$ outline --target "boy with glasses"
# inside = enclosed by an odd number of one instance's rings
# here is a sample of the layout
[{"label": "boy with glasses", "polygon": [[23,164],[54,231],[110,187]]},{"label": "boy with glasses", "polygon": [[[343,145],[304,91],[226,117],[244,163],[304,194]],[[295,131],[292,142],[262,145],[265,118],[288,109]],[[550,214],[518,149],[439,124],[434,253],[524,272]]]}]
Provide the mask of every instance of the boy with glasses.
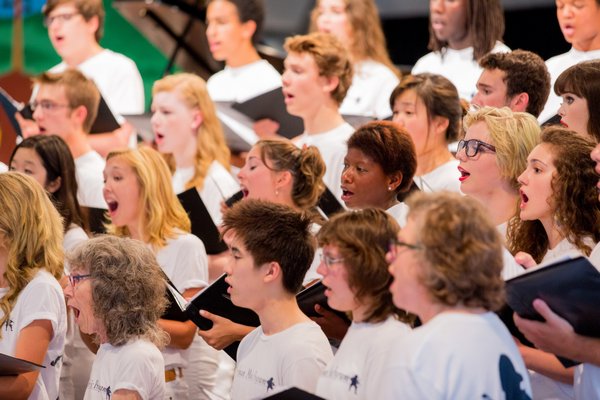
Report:
[{"label": "boy with glasses", "polygon": [[77,70],[68,69],[64,72],[57,74],[45,73],[34,79],[38,89],[32,102],[33,118],[39,128],[39,134],[58,135],[66,142],[74,158],[76,170],[76,177],[78,185],[78,200],[82,207],[106,209],[107,207],[102,195],[103,183],[103,173],[105,161],[97,152],[93,150],[89,140],[89,131],[96,116],[100,95],[94,83]]}]

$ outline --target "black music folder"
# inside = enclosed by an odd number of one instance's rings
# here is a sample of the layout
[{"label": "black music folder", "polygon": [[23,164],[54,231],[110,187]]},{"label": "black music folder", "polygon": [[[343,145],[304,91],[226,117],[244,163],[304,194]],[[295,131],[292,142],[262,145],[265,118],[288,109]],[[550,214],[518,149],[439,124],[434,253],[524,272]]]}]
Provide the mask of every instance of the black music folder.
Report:
[{"label": "black music folder", "polygon": [[279,400],[324,400],[323,398],[308,392],[296,387],[292,387],[292,388],[285,390],[264,398],[264,399]]},{"label": "black music folder", "polygon": [[341,212],[345,210],[344,206],[341,203],[330,190],[330,189],[326,187],[325,190],[320,197],[317,204],[317,208],[321,210],[325,217],[330,218],[336,213]]},{"label": "black music folder", "polygon": [[220,233],[217,227],[214,223],[197,189],[193,187],[177,195],[180,202],[188,214],[191,222],[191,229],[192,233],[201,239],[204,244],[207,254],[218,254],[228,249],[226,245],[221,239]]},{"label": "black music folder", "polygon": [[350,324],[350,320],[347,315],[343,312],[333,309],[328,305],[326,296],[325,295],[325,290],[326,288],[321,281],[319,281],[314,284],[304,289],[297,294],[296,297],[298,305],[304,314],[310,317],[321,317],[315,310],[315,305],[318,304],[322,307],[334,313]]},{"label": "black music folder", "polygon": [[[33,114],[29,104],[24,104],[17,101],[13,98],[4,90],[0,87],[0,105],[4,110],[15,131],[18,136],[22,137],[21,129],[14,116],[16,112],[20,112],[23,117],[27,119],[33,119]],[[101,95],[96,118],[92,125],[90,133],[100,133],[111,132],[119,128],[120,126],[105,100]]]},{"label": "black music folder", "polygon": [[291,139],[303,133],[304,127],[302,119],[296,116],[289,114],[286,107],[284,98],[282,88],[277,88],[240,103],[233,103],[231,107],[249,117],[254,121],[267,118],[275,121],[279,123],[280,127],[277,133],[282,136]]},{"label": "black music folder", "polygon": [[[600,273],[584,256],[571,259],[564,260],[548,265],[542,265],[506,281],[506,297],[508,306],[521,317],[534,320],[543,321],[543,319],[532,306],[533,300],[539,298],[545,301],[554,312],[569,322],[577,333],[581,335],[600,338]],[[567,367],[577,364],[576,362],[559,357],[560,362]],[[513,324],[508,329],[518,329]],[[512,320],[512,312],[506,316]],[[512,322],[503,319],[508,325]]]},{"label": "black music folder", "polygon": [[1,353],[0,354],[0,376],[15,376],[24,373],[35,371],[45,367],[41,365],[25,360],[17,358]]},{"label": "black music folder", "polygon": [[[259,317],[252,310],[245,308],[236,306],[231,300],[227,292],[229,286],[225,281],[226,274],[224,274],[187,302],[172,285],[167,285],[172,295],[175,297],[180,308],[186,312],[191,320],[202,330],[208,330],[212,328],[212,321],[203,317],[199,313],[200,310],[205,310],[239,324],[256,327],[260,325]],[[223,350],[234,360],[236,360],[238,341]]]}]

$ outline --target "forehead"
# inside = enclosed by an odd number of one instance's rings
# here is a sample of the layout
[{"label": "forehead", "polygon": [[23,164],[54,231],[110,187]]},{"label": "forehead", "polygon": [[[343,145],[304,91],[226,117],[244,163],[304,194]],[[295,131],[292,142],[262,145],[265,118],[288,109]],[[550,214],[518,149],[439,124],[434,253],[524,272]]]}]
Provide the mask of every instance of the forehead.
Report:
[{"label": "forehead", "polygon": [[418,106],[424,106],[424,102],[417,94],[416,90],[412,88],[408,88],[403,91],[396,99],[394,103],[395,106],[409,105]]},{"label": "forehead", "polygon": [[55,15],[69,13],[78,12],[78,10],[74,3],[70,2],[65,2],[56,6],[49,14],[49,16],[53,16]]},{"label": "forehead", "polygon": [[207,8],[207,19],[215,18],[219,18],[226,17],[235,19],[239,21],[239,15],[238,10],[235,4],[229,1],[225,0],[215,0],[210,2]]},{"label": "forehead", "polygon": [[183,98],[180,93],[178,89],[170,91],[162,91],[158,92],[153,95],[152,104],[165,104],[172,105],[187,106]]},{"label": "forehead", "polygon": [[284,61],[285,67],[297,66],[304,67],[302,68],[316,70],[318,73],[318,67],[316,63],[312,54],[307,52],[290,52]]},{"label": "forehead", "polygon": [[64,86],[60,84],[40,84],[36,97],[36,100],[49,100],[60,103],[67,101],[66,90]]},{"label": "forehead", "polygon": [[466,131],[465,135],[465,139],[479,139],[487,142],[490,138],[490,134],[487,125],[484,121],[477,121],[470,126]]},{"label": "forehead", "polygon": [[133,168],[128,161],[124,158],[120,156],[116,156],[116,157],[109,158],[106,162],[106,170],[114,169],[118,169],[122,171],[134,172]]},{"label": "forehead", "polygon": [[505,87],[506,85],[505,81],[506,73],[498,68],[492,69],[484,69],[480,77],[479,84],[483,84],[493,86],[500,86]]},{"label": "forehead", "polygon": [[36,164],[41,164],[42,160],[38,154],[33,148],[25,147],[21,147],[16,150],[14,155],[13,160],[21,161],[26,163],[30,162]]},{"label": "forehead", "polygon": [[358,148],[354,147],[350,147],[347,152],[346,157],[347,160],[351,160],[357,162],[371,163],[375,163],[375,161],[362,150]]},{"label": "forehead", "polygon": [[538,160],[548,165],[553,165],[554,157],[554,151],[553,146],[548,143],[540,143],[531,151],[528,157],[528,161],[530,162],[534,160]]}]

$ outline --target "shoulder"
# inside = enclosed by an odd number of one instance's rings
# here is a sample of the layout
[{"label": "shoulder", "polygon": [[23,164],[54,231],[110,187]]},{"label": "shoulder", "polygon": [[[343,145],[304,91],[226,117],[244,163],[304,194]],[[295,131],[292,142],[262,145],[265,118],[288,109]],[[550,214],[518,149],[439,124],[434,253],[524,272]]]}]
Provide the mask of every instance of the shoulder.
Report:
[{"label": "shoulder", "polygon": [[74,224],[72,224],[67,230],[64,235],[63,243],[63,247],[66,252],[73,250],[77,245],[84,241],[88,239],[86,232],[79,226]]},{"label": "shoulder", "polygon": [[441,53],[439,52],[430,52],[419,59],[415,64],[412,70],[412,73],[415,74],[419,73],[426,72],[429,67],[440,64],[442,60]]},{"label": "shoulder", "polygon": [[114,65],[115,64],[121,67],[133,67],[137,68],[134,61],[130,58],[120,53],[118,53],[108,49],[104,49],[101,53],[98,54],[98,59],[104,62],[109,62]]},{"label": "shoulder", "polygon": [[176,236],[167,240],[167,244],[165,248],[182,250],[187,249],[194,249],[198,247],[204,248],[203,242],[196,236],[190,233],[184,232],[177,232]]},{"label": "shoulder", "polygon": [[511,52],[511,49],[503,43],[499,41],[498,40],[490,52],[495,53],[507,52]]}]

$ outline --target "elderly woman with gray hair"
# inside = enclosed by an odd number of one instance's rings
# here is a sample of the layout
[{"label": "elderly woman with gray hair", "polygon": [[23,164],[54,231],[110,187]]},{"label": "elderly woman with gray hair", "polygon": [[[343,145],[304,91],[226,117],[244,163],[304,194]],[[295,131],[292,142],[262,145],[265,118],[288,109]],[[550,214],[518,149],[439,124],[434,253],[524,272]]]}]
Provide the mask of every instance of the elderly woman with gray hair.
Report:
[{"label": "elderly woman with gray hair", "polygon": [[101,235],[79,245],[68,258],[71,268],[69,283],[65,289],[68,305],[74,310],[77,322],[83,333],[96,335],[100,343],[85,395],[85,399],[163,399],[165,390],[164,363],[159,347],[163,347],[168,341],[167,334],[156,325],[167,304],[165,296],[165,280],[153,253],[140,242],[132,239]]}]

